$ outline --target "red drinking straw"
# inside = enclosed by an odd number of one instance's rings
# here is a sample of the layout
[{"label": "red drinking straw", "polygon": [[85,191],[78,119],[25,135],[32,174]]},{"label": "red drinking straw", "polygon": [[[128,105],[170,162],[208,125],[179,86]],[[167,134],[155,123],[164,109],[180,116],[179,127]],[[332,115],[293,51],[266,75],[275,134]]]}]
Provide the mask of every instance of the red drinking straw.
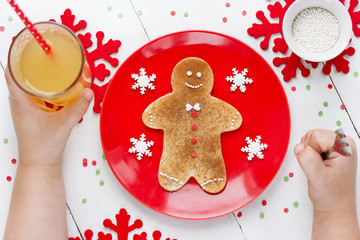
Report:
[{"label": "red drinking straw", "polygon": [[20,18],[24,23],[26,27],[37,41],[45,52],[48,53],[50,52],[50,45],[47,44],[45,40],[35,27],[33,23],[29,21],[29,20],[25,15],[23,12],[15,2],[14,0],[7,0],[12,7]]}]

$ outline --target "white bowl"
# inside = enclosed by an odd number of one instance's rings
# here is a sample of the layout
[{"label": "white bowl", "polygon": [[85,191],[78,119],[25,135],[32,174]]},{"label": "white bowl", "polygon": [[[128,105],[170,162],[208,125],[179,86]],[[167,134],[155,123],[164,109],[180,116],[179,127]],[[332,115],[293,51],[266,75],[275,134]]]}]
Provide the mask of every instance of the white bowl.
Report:
[{"label": "white bowl", "polygon": [[[350,41],[352,29],[352,21],[348,12],[344,5],[338,0],[297,0],[292,4],[290,6],[284,16],[282,25],[283,31],[283,36],[288,46],[295,54],[304,59],[314,62],[321,62],[329,60],[334,58],[340,54],[346,48]],[[305,9],[314,7],[319,7],[324,9],[328,11],[334,15],[337,19],[339,23],[340,28],[340,32],[338,40],[332,48],[327,51],[320,53],[315,53],[305,50],[294,38],[292,32],[292,26],[293,22],[297,15]]]}]

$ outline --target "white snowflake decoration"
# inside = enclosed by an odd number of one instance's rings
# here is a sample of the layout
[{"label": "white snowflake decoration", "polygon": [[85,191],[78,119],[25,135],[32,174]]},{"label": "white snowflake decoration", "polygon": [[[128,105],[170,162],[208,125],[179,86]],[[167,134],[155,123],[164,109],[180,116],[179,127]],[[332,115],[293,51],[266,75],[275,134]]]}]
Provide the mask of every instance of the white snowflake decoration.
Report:
[{"label": "white snowflake decoration", "polygon": [[153,74],[150,76],[148,76],[145,69],[143,68],[140,69],[140,74],[135,74],[134,72],[131,76],[135,81],[136,82],[132,85],[132,89],[135,90],[139,88],[142,95],[144,95],[146,90],[148,89],[153,90],[155,89],[155,86],[153,84],[156,78],[156,76],[157,75]]},{"label": "white snowflake decoration", "polygon": [[246,87],[245,84],[250,84],[254,81],[251,79],[246,77],[248,72],[248,70],[246,67],[240,74],[239,71],[235,68],[233,68],[232,71],[233,72],[233,76],[227,76],[226,79],[227,81],[232,83],[231,87],[230,88],[231,91],[235,91],[238,87],[240,91],[244,93],[246,91]]},{"label": "white snowflake decoration", "polygon": [[155,144],[154,143],[153,141],[147,141],[146,143],[146,136],[143,132],[143,135],[142,133],[139,140],[138,140],[134,138],[131,138],[130,141],[133,145],[134,146],[129,149],[129,153],[136,153],[137,157],[137,159],[140,161],[142,159],[143,155],[150,157],[152,156],[152,154],[149,149],[151,147]]},{"label": "white snowflake decoration", "polygon": [[265,149],[267,149],[268,145],[263,143],[261,143],[261,137],[260,135],[255,138],[255,141],[254,141],[248,137],[245,139],[248,145],[249,146],[244,147],[243,146],[241,150],[242,152],[246,152],[248,153],[248,157],[247,157],[249,161],[252,160],[256,155],[259,159],[263,159],[264,157],[263,153],[261,152]]}]

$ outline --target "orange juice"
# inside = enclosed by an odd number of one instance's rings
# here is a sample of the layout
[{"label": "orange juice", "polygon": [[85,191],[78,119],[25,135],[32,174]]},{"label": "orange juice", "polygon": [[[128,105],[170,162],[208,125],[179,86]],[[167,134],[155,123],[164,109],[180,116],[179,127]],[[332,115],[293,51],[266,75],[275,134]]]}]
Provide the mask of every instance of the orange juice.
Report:
[{"label": "orange juice", "polygon": [[66,37],[67,36],[50,34],[46,33],[44,37],[51,47],[51,53],[45,53],[38,43],[32,38],[25,46],[20,57],[20,62],[21,66],[20,71],[22,71],[26,85],[35,92],[42,94],[51,94],[61,92],[68,88],[70,86],[81,70],[82,57],[82,53],[78,46]]},{"label": "orange juice", "polygon": [[42,49],[38,43],[27,30],[23,30],[15,39],[9,52],[9,67],[15,81],[23,90],[35,97],[36,101],[45,106],[44,101],[59,106],[64,106],[79,95],[84,87],[90,87],[91,81],[88,66],[85,60],[84,52],[81,44],[72,31],[61,25],[50,22],[34,24],[51,48],[51,52],[47,53]]}]

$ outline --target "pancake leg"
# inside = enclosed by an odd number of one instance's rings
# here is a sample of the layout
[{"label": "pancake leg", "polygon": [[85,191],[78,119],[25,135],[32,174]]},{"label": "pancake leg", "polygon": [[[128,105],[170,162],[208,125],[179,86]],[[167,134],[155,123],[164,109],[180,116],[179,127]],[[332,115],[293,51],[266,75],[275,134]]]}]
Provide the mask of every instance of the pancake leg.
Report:
[{"label": "pancake leg", "polygon": [[210,162],[212,166],[202,166],[196,173],[195,178],[203,190],[209,193],[215,194],[218,193],[223,190],[226,184],[227,179],[226,175],[226,171],[224,161],[222,157],[217,156],[207,162]]},{"label": "pancake leg", "polygon": [[186,184],[190,177],[188,173],[187,173],[182,169],[182,165],[181,161],[177,161],[175,160],[162,158],[160,164],[158,175],[158,181],[162,188],[168,191],[176,191],[178,190]]}]

